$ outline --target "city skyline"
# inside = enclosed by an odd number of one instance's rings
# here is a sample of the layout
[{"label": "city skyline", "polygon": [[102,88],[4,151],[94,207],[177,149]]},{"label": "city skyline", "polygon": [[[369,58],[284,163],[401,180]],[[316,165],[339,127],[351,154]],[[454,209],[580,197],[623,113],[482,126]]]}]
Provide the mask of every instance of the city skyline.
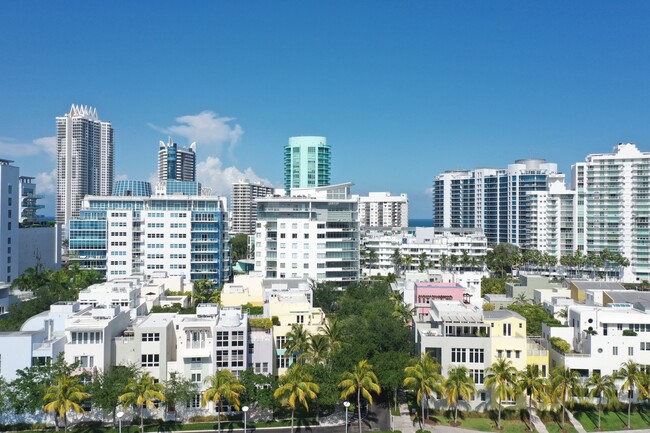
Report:
[{"label": "city skyline", "polygon": [[[644,23],[649,7],[643,2],[574,4],[415,3],[407,7],[397,3],[264,4],[195,3],[181,7],[163,1],[155,11],[137,3],[101,10],[96,6],[60,8],[42,1],[6,4],[2,23],[0,46],[7,59],[0,86],[5,102],[0,108],[0,158],[13,159],[23,175],[37,176],[37,193],[48,194],[44,214],[54,216],[55,117],[63,115],[73,103],[95,107],[115,128],[115,179],[149,180],[155,177],[158,142],[171,136],[183,148],[197,141],[197,180],[228,198],[232,182],[244,177],[283,186],[283,148],[291,135],[323,135],[332,147],[332,183],[354,182],[353,194],[381,191],[408,193],[412,218],[431,218],[431,189],[434,177],[445,170],[504,166],[515,159],[544,158],[568,176],[571,163],[582,162],[589,153],[609,153],[618,142],[634,142],[643,151],[650,150],[650,127],[647,123],[650,87],[646,84],[650,63],[644,54],[650,40],[650,31]],[[63,46],[74,46],[82,55],[59,55]]]}]

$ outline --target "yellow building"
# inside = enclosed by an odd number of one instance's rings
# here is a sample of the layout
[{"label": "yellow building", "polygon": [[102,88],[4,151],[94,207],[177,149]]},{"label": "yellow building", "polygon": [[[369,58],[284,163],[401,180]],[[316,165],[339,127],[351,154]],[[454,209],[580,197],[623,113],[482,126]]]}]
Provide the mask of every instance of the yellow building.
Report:
[{"label": "yellow building", "polygon": [[284,374],[294,361],[293,357],[286,353],[285,345],[287,340],[287,335],[292,329],[292,325],[301,325],[310,335],[321,333],[321,329],[325,324],[326,318],[322,309],[312,307],[312,304],[304,293],[292,292],[285,292],[269,298],[265,307],[268,306],[268,313],[274,322],[273,331],[275,338],[275,367],[274,371],[276,375],[280,375]]},{"label": "yellow building", "polygon": [[488,366],[493,364],[499,358],[504,358],[510,361],[517,370],[523,370],[527,364],[527,346],[526,319],[517,313],[509,310],[483,311],[484,324],[489,324],[490,334],[490,358],[487,362]]}]

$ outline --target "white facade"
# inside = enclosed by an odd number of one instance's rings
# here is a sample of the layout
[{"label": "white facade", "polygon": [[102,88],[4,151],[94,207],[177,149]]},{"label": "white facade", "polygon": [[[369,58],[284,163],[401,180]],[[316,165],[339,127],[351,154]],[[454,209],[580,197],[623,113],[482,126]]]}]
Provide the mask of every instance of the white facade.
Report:
[{"label": "white facade", "polygon": [[426,254],[428,262],[425,269],[432,267],[440,267],[440,258],[444,255],[448,257],[457,256],[459,265],[464,251],[471,259],[475,259],[476,263],[466,267],[477,267],[482,268],[482,262],[487,250],[487,240],[482,234],[476,233],[463,235],[453,234],[448,232],[438,233],[434,228],[418,227],[413,230],[388,231],[374,230],[365,230],[362,242],[365,248],[376,252],[378,256],[378,261],[372,264],[372,268],[364,270],[364,273],[385,274],[395,272],[395,265],[392,256],[397,249],[403,257],[408,256],[412,258],[411,269],[418,269],[420,257],[422,253]]},{"label": "white facade", "polygon": [[0,159],[0,245],[4,246],[0,250],[0,282],[11,283],[19,274],[19,212],[20,208],[19,191],[19,168],[11,165],[13,161]]},{"label": "white facade", "polygon": [[39,266],[43,269],[59,270],[61,266],[61,256],[62,234],[61,225],[58,223],[52,226],[41,226],[21,227],[18,231],[19,235],[18,256],[18,275],[22,274],[26,269]]},{"label": "white facade", "polygon": [[56,216],[57,222],[63,225],[66,235],[69,221],[74,218],[78,218],[84,195],[108,195],[112,193],[114,170],[114,137],[113,129],[110,123],[100,121],[96,109],[89,107],[72,105],[70,111],[63,116],[56,118],[57,132],[57,187]]},{"label": "white facade", "polygon": [[630,266],[624,270],[623,280],[627,282],[650,280],[650,245],[648,240],[650,233],[650,201],[648,192],[650,183],[650,152],[641,152],[633,143],[615,145],[613,152],[608,154],[589,154],[584,162],[578,163],[573,166],[572,188],[577,191],[576,212],[577,219],[575,236],[577,241],[577,250],[585,252],[592,251],[598,253],[604,249],[620,253],[630,261]]},{"label": "white facade", "polygon": [[258,219],[255,236],[255,269],[262,270],[266,278],[309,278],[319,281],[331,281],[344,284],[359,279],[359,238],[358,201],[349,194],[351,183],[318,188],[292,189],[290,197],[267,197],[257,199],[258,207]]},{"label": "white facade", "polygon": [[232,188],[231,210],[232,214],[230,221],[230,234],[243,233],[251,235],[255,233],[255,224],[257,220],[257,206],[255,199],[268,196],[274,194],[274,188],[264,185],[259,182],[252,182],[247,179],[242,179],[237,182],[233,183]]},{"label": "white facade", "polygon": [[370,192],[368,196],[359,196],[359,217],[361,227],[397,227],[404,228],[408,227],[408,198],[407,194],[401,194],[398,196],[393,196],[388,192]]}]

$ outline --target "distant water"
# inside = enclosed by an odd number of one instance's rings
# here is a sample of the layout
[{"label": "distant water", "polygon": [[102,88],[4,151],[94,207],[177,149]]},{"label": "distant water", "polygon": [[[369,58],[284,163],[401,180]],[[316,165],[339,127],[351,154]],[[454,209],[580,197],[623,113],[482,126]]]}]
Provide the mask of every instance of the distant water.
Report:
[{"label": "distant water", "polygon": [[409,219],[408,224],[409,222],[409,227],[431,227],[433,226],[432,222],[433,224],[432,218],[427,218],[429,219]]}]

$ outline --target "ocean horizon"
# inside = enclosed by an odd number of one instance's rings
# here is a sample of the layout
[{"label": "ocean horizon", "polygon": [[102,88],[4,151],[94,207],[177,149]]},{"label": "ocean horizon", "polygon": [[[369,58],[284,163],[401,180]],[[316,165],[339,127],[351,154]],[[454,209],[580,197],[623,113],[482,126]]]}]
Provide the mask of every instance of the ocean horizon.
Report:
[{"label": "ocean horizon", "polygon": [[409,227],[431,227],[433,226],[432,222],[433,222],[431,218],[412,218],[414,219],[409,219],[408,222]]}]

